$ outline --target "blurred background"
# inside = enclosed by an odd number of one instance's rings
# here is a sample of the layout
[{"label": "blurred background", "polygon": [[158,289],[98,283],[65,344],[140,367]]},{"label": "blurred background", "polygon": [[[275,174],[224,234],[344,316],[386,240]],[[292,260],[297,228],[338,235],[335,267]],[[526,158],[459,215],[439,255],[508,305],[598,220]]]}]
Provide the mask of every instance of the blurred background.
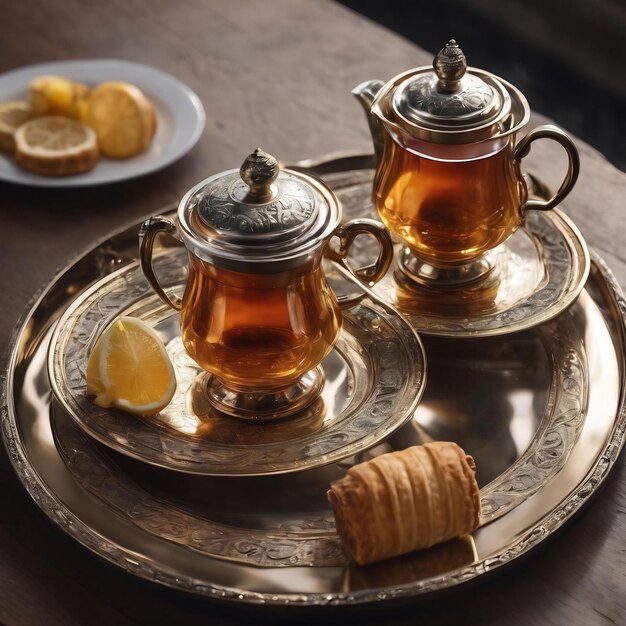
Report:
[{"label": "blurred background", "polygon": [[615,165],[626,172],[626,0],[618,0],[438,0],[411,2],[399,0],[339,0],[342,4],[398,33],[434,54],[451,38],[456,39],[471,65],[490,71],[513,83],[526,95],[533,110],[543,113],[602,152]]}]

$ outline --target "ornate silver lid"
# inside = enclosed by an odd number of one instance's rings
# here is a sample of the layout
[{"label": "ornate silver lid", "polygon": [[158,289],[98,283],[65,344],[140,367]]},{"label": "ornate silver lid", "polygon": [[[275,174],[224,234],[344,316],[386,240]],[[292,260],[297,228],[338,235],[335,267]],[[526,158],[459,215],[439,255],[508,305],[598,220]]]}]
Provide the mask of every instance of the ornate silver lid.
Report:
[{"label": "ornate silver lid", "polygon": [[[503,123],[509,114],[511,106],[511,99],[507,90],[497,78],[486,72],[467,67],[466,56],[453,38],[439,51],[433,62],[434,71],[430,67],[419,68],[409,73],[408,78],[396,85],[391,100],[391,107],[400,124],[408,125],[422,131],[423,139],[453,143],[449,134],[484,129],[479,138],[490,137],[504,129]],[[437,132],[447,133],[447,136],[437,136]]]},{"label": "ornate silver lid", "polygon": [[197,213],[203,227],[213,230],[225,239],[253,245],[262,245],[270,241],[282,241],[292,238],[306,230],[314,223],[322,199],[317,196],[309,185],[289,172],[281,172],[277,160],[258,148],[246,158],[238,172],[227,173],[208,182],[194,197]]},{"label": "ornate silver lid", "polygon": [[228,267],[242,263],[278,260],[286,255],[293,255],[324,237],[331,224],[337,225],[340,218],[338,203],[332,194],[321,182],[302,173],[280,168],[277,159],[258,148],[244,159],[239,170],[229,170],[206,179],[189,191],[180,203],[178,218],[187,247],[200,257],[222,265],[221,260],[228,259]]}]

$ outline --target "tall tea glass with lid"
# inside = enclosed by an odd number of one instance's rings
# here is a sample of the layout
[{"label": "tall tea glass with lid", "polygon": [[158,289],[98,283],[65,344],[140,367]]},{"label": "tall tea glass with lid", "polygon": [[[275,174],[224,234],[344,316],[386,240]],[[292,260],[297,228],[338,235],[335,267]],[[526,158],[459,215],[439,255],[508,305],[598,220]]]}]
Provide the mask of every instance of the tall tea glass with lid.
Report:
[{"label": "tall tea glass with lid", "polygon": [[[436,56],[432,67],[419,67],[403,73],[384,83],[378,80],[366,81],[352,91],[366,110],[378,162],[374,185],[375,202],[382,220],[405,244],[400,260],[400,268],[415,281],[428,284],[453,285],[476,279],[491,270],[489,252],[505,240],[522,224],[525,212],[531,209],[548,210],[559,204],[571,190],[578,176],[579,160],[575,145],[563,131],[551,125],[537,127],[519,141],[515,138],[529,120],[530,110],[525,97],[512,85],[488,72],[467,66],[465,55],[452,39]],[[521,161],[529,152],[532,141],[543,138],[555,140],[565,149],[568,159],[568,169],[560,189],[547,201],[529,200],[527,187],[521,171]]]},{"label": "tall tea glass with lid", "polygon": [[[221,411],[238,417],[279,418],[302,409],[316,397],[324,381],[319,363],[331,351],[341,329],[340,303],[326,281],[321,262],[324,254],[346,265],[350,244],[360,233],[374,236],[381,246],[376,262],[354,274],[370,286],[384,275],[393,257],[392,242],[382,225],[372,220],[356,220],[340,226],[341,208],[334,194],[319,180],[299,172],[280,168],[275,158],[258,149],[247,157],[240,169],[214,175],[192,188],[180,201],[176,223],[165,217],[154,217],[144,222],[140,233],[141,261],[144,273],[159,297],[180,313],[181,335],[188,354],[211,375],[206,386],[209,401]],[[155,238],[160,231],[174,234],[183,240],[189,254],[189,276],[182,301],[164,293],[152,267],[152,252]],[[329,244],[334,236],[338,242],[334,247]]]}]

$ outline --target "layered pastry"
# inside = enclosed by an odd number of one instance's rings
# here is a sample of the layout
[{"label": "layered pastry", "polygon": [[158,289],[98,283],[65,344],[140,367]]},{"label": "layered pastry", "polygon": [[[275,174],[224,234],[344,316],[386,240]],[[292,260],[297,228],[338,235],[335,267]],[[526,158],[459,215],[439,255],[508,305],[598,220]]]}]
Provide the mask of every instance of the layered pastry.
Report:
[{"label": "layered pastry", "polygon": [[384,455],[350,468],[345,477],[333,483],[327,494],[335,515],[337,530],[348,552],[358,564],[364,565],[403,554],[471,533],[479,525],[480,509],[479,489],[475,477],[476,466],[472,457],[468,455],[454,442],[435,442]]}]

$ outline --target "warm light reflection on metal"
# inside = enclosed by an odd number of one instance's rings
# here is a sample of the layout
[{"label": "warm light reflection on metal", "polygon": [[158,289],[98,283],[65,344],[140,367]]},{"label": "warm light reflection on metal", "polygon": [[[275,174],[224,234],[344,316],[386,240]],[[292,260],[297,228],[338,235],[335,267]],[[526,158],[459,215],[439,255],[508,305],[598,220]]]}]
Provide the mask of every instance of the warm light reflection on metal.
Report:
[{"label": "warm light reflection on metal", "polygon": [[533,404],[534,396],[532,391],[528,390],[511,391],[508,398],[513,407],[513,416],[510,423],[509,430],[517,449],[520,453],[524,451],[534,434],[536,427],[533,421],[529,420],[528,415],[533,415]]}]

